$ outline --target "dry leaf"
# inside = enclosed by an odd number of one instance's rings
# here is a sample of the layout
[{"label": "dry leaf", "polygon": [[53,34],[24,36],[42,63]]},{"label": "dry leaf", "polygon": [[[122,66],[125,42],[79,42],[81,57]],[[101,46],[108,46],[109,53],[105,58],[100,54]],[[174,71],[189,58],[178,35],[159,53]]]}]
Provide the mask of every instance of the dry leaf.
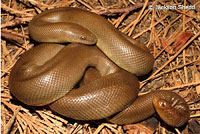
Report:
[{"label": "dry leaf", "polygon": [[177,50],[175,51],[179,50],[183,45],[184,47],[184,45],[188,39],[192,36],[192,32],[186,32],[177,37],[176,41],[175,42],[172,46]]},{"label": "dry leaf", "polygon": [[176,43],[174,43],[170,46],[171,45],[167,43],[166,39],[162,38],[161,40],[162,44],[165,49],[166,52],[170,54],[173,54],[177,52],[175,51],[178,51],[183,45],[184,47],[184,45],[188,39],[192,36],[192,32],[186,32],[184,33],[177,37],[177,38],[175,42]]}]

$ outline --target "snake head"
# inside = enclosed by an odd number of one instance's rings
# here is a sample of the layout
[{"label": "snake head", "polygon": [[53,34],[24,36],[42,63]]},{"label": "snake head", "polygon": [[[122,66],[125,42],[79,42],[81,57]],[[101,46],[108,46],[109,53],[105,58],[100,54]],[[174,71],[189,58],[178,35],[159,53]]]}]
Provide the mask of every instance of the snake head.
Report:
[{"label": "snake head", "polygon": [[153,104],[156,111],[162,120],[167,124],[174,127],[180,127],[184,125],[189,119],[189,108],[185,101],[183,102],[175,98],[173,98],[169,101],[156,97],[154,97],[153,100]]}]

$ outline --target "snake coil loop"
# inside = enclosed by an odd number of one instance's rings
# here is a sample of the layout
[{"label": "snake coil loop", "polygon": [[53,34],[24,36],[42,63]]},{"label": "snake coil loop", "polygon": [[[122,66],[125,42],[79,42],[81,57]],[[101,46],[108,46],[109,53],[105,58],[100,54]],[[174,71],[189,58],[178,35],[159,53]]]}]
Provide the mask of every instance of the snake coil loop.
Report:
[{"label": "snake coil loop", "polygon": [[[18,99],[24,103],[29,105],[38,106],[48,105],[53,110],[65,116],[80,120],[94,120],[106,118],[112,123],[123,124],[131,123],[141,121],[157,112],[162,119],[168,124],[172,126],[177,127],[184,125],[189,119],[189,108],[185,100],[175,93],[168,91],[154,91],[142,96],[138,97],[139,87],[139,82],[135,75],[143,75],[147,73],[152,69],[154,62],[153,56],[146,47],[115,29],[111,24],[102,17],[88,11],[75,8],[59,8],[46,11],[34,17],[29,26],[29,32],[31,37],[35,40],[46,44],[39,45],[24,53],[14,66],[11,72],[9,82],[11,93]],[[73,89],[78,82],[83,79],[85,79],[78,89]],[[65,46],[59,43],[66,43],[69,42],[74,42]],[[90,67],[96,68],[96,70],[88,69]],[[90,75],[94,77],[90,79]]]}]

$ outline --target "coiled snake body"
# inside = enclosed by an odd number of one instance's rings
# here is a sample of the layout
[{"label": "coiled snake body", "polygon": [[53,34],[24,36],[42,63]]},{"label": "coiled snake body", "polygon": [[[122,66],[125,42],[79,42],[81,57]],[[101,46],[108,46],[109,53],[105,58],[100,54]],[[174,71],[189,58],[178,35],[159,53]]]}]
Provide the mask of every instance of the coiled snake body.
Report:
[{"label": "coiled snake body", "polygon": [[[19,100],[26,104],[36,106],[48,105],[53,110],[65,116],[80,120],[96,120],[106,118],[111,122],[119,124],[126,124],[141,121],[157,112],[162,119],[168,124],[172,126],[177,127],[184,125],[189,120],[189,109],[184,99],[175,93],[168,91],[154,91],[148,94],[138,97],[139,87],[139,83],[135,75],[143,75],[147,73],[152,69],[154,61],[153,57],[146,47],[115,29],[111,24],[102,17],[93,13],[83,10],[75,8],[59,8],[46,11],[34,17],[29,26],[29,32],[31,37],[38,42],[46,42],[46,43],[35,47],[22,55],[11,71],[9,82],[11,93]],[[95,78],[89,78],[93,71],[97,72],[92,69],[87,68],[94,67],[98,72]],[[85,82],[81,83],[79,88],[73,89],[83,78]],[[68,42],[74,42],[65,46],[57,43],[65,43]],[[87,46],[82,44],[89,44]]]}]

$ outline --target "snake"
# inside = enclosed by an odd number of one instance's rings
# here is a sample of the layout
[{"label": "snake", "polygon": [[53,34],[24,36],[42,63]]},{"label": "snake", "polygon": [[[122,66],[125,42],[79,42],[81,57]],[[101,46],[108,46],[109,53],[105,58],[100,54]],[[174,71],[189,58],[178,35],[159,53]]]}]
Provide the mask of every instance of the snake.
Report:
[{"label": "snake", "polygon": [[139,81],[137,77],[147,74],[152,70],[154,63],[154,57],[146,46],[126,35],[118,30],[108,21],[104,17],[83,9],[68,7],[62,7],[53,9],[47,10],[35,16],[30,22],[28,26],[29,34],[32,39],[40,44],[25,52],[19,59],[11,70],[9,80],[9,88],[12,94],[19,100],[25,104],[32,106],[43,106],[47,105],[51,110],[61,115],[78,120],[96,120],[105,119],[109,122],[121,125],[139,122],[155,114],[157,115],[167,124],[174,127],[178,127],[182,126],[188,122],[190,114],[189,106],[184,99],[174,92],[163,90],[158,90],[152,91],[144,95],[138,96],[139,90]]}]

